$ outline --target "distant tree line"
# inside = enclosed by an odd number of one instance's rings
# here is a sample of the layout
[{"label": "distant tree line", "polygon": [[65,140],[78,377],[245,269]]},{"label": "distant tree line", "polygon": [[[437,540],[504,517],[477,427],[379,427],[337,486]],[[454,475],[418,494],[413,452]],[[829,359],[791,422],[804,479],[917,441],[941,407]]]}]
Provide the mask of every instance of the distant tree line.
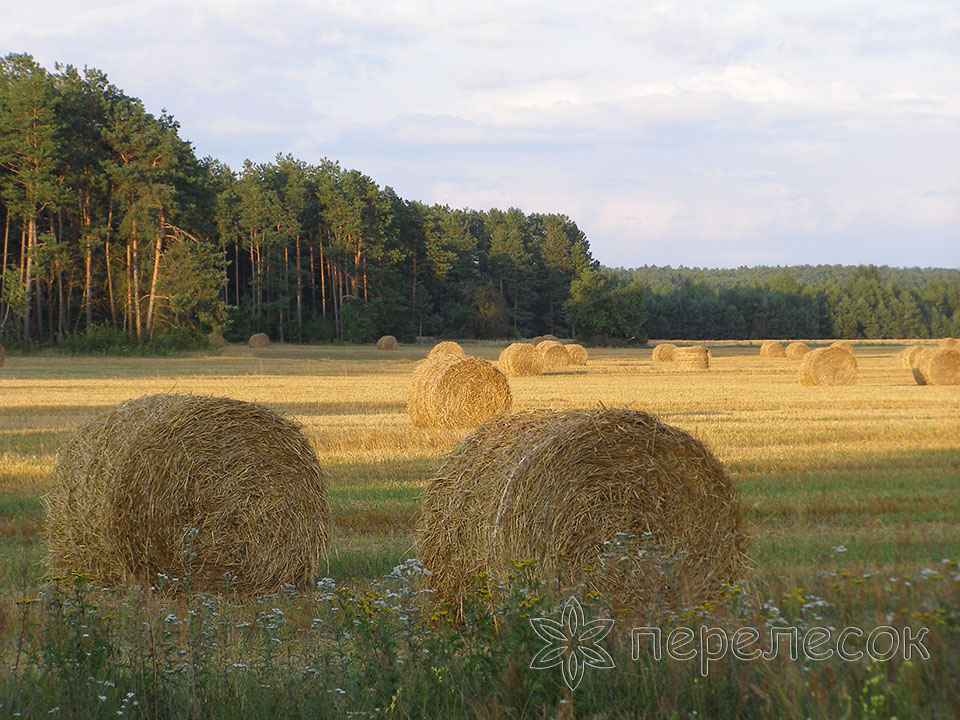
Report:
[{"label": "distant tree line", "polygon": [[0,286],[0,342],[25,347],[60,345],[80,349],[112,344],[147,348],[166,341],[188,345],[215,328],[238,341],[257,331],[286,342],[369,342],[386,333],[408,340],[418,335],[494,338],[530,336],[547,332],[603,341],[672,337],[889,336],[959,334],[960,280],[957,271],[838,267],[719,271],[660,268],[606,269],[593,260],[586,237],[573,220],[562,214],[527,214],[518,209],[478,211],[407,201],[361,172],[327,159],[313,166],[288,155],[233,171],[212,157],[199,158],[172,116],[148,114],[142,103],[111,84],[100,70],[57,65],[51,73],[23,53],[0,58],[0,219],[3,223]]}]

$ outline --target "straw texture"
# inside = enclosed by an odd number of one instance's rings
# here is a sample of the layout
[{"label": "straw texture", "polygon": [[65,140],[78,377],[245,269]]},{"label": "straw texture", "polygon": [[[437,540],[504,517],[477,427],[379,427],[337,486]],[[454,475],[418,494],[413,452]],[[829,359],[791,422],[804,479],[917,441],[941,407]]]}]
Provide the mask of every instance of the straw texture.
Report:
[{"label": "straw texture", "polygon": [[543,359],[535,347],[526,343],[512,343],[500,353],[497,365],[499,370],[508,376],[531,376],[540,375],[543,371]]},{"label": "straw texture", "polygon": [[803,342],[796,341],[788,344],[785,350],[785,356],[789,359],[800,359],[810,352],[810,348]]},{"label": "straw texture", "polygon": [[509,384],[504,374],[487,361],[472,356],[441,354],[420,361],[415,369],[408,397],[407,408],[409,417],[415,426],[443,428],[473,428],[492,416],[511,411],[512,399]]},{"label": "straw texture", "polygon": [[377,340],[377,349],[382,350],[397,350],[399,346],[397,339],[391,335],[385,335]]},{"label": "straw texture", "polygon": [[270,346],[270,339],[265,333],[256,333],[250,337],[248,343],[249,347],[257,349],[266,348]]},{"label": "straw texture", "polygon": [[655,362],[674,362],[677,347],[674,344],[666,343],[655,345],[652,354],[652,360]]},{"label": "straw texture", "polygon": [[835,346],[813,350],[804,357],[799,368],[798,379],[801,385],[818,386],[829,386],[850,385],[856,382],[858,371],[857,361],[853,354],[842,347]]},{"label": "straw texture", "polygon": [[916,355],[914,361],[913,373],[918,385],[960,385],[960,349],[930,348],[925,348]]}]

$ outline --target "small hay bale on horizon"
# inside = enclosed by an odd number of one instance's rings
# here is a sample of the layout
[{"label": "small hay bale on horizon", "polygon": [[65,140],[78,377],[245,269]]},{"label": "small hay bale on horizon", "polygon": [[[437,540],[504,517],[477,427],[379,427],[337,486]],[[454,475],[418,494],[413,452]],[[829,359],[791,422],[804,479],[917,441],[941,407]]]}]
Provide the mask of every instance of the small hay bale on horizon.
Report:
[{"label": "small hay bale on horizon", "polygon": [[919,385],[960,385],[960,349],[936,348],[925,348],[915,356],[913,370],[914,378]]},{"label": "small hay bale on horizon", "polygon": [[451,355],[466,355],[461,345],[454,341],[442,341],[433,346],[428,354],[428,357],[434,357],[438,355],[450,354]]},{"label": "small hay bale on horizon", "polygon": [[499,356],[497,366],[500,371],[507,375],[518,376],[534,376],[542,374],[544,365],[543,358],[534,346],[527,343],[512,343],[501,352]]},{"label": "small hay bale on horizon", "polygon": [[435,356],[426,358],[416,365],[408,395],[407,410],[412,423],[418,427],[447,428],[473,428],[492,416],[511,411],[512,397],[507,377],[490,363],[482,359],[470,356],[441,353]]},{"label": "small hay bale on horizon", "polygon": [[857,361],[853,354],[842,347],[836,346],[814,349],[803,357],[798,373],[798,380],[801,385],[814,386],[831,386],[850,385],[856,382],[858,374],[858,368]]},{"label": "small hay bale on horizon", "polygon": [[543,359],[543,370],[546,372],[558,371],[567,369],[572,363],[572,359],[565,346],[558,341],[547,339],[538,344],[536,348]]},{"label": "small hay bale on horizon", "polygon": [[587,366],[588,352],[581,344],[573,343],[564,345],[570,357],[572,366]]},{"label": "small hay bale on horizon", "polygon": [[395,336],[389,335],[384,335],[378,339],[376,346],[378,350],[382,350],[389,351],[396,350],[400,347]]},{"label": "small hay bale on horizon", "polygon": [[[724,584],[740,581],[746,571],[744,524],[735,490],[722,465],[702,443],[683,431],[660,422],[655,416],[630,409],[567,410],[563,412],[536,410],[494,417],[464,439],[446,458],[422,495],[422,514],[416,526],[417,555],[430,574],[423,578],[438,602],[458,606],[480,573],[489,573],[494,583],[515,571],[515,561],[535,561],[534,572],[542,578],[561,577],[568,586],[582,581],[609,600],[627,608],[657,603],[674,606],[694,606],[721,593]],[[610,548],[618,541],[634,543],[611,557]],[[641,558],[623,563],[620,552],[635,558]]]},{"label": "small hay bale on horizon", "polygon": [[675,356],[677,348],[676,345],[669,343],[657,344],[653,349],[651,358],[653,362],[671,362],[675,361]]},{"label": "small hay bale on horizon", "polygon": [[675,365],[678,370],[705,370],[709,369],[711,357],[710,351],[704,347],[699,345],[676,347],[675,356]]},{"label": "small hay bale on horizon", "polygon": [[850,341],[846,340],[835,340],[829,347],[839,348],[844,350],[852,355],[854,354],[854,346]]},{"label": "small hay bale on horizon", "polygon": [[219,331],[211,331],[206,337],[208,344],[213,348],[221,348],[226,347],[227,341]]},{"label": "small hay bale on horizon", "polygon": [[785,350],[785,356],[789,359],[800,359],[810,352],[810,347],[804,343],[799,341],[795,341],[788,344]]},{"label": "small hay bale on horizon", "polygon": [[159,394],[128,400],[83,424],[59,451],[51,490],[43,499],[46,518],[45,537],[51,569],[86,574],[105,586],[157,585],[159,572],[182,581],[173,590],[183,588],[189,576],[191,592],[220,592],[231,588],[242,593],[264,594],[276,592],[286,583],[300,584],[320,571],[328,533],[327,476],[299,425],[258,404],[217,397]]},{"label": "small hay bale on horizon", "polygon": [[775,340],[764,340],[761,344],[759,353],[761,357],[782,358],[786,356],[784,347],[781,343]]},{"label": "small hay bale on horizon", "polygon": [[560,339],[556,336],[550,333],[542,335],[542,340],[546,341],[547,340],[556,342],[560,342]]},{"label": "small hay bale on horizon", "polygon": [[938,346],[943,349],[960,349],[960,340],[950,337],[946,337],[939,340]]},{"label": "small hay bale on horizon", "polygon": [[529,343],[535,347],[541,342],[545,339],[542,335],[538,335],[540,336],[535,336],[529,340]]},{"label": "small hay bale on horizon", "polygon": [[259,349],[270,347],[271,342],[268,336],[264,333],[256,333],[249,338],[248,344],[250,348]]}]

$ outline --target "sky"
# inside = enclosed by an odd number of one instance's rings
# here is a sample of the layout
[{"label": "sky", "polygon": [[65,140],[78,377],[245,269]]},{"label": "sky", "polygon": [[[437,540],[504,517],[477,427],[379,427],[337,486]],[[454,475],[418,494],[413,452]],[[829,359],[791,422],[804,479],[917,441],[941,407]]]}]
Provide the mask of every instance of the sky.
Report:
[{"label": "sky", "polygon": [[478,209],[518,207],[527,212],[564,212],[586,233],[594,256],[607,266],[673,265],[724,267],[829,263],[960,267],[960,4],[957,0],[708,2],[508,0],[362,2],[315,0],[122,0],[0,0],[0,54],[28,52],[50,70],[56,61],[101,69],[127,94],[141,98],[150,112],[170,111],[200,156],[210,155],[239,170],[245,159],[266,163],[282,152],[314,164],[326,157],[363,172],[407,199]]}]

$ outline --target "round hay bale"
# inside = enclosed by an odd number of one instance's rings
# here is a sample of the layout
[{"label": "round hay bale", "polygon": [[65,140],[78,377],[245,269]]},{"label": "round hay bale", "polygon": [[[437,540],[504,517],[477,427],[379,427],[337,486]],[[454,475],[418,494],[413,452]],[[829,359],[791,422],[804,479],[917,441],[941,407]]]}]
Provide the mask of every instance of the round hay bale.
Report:
[{"label": "round hay bale", "polygon": [[146,587],[158,584],[158,573],[182,579],[177,588],[189,583],[191,592],[218,592],[230,587],[244,593],[275,593],[284,583],[300,583],[319,571],[328,531],[327,477],[299,425],[260,405],[225,398],[160,394],[127,401],[86,423],[58,453],[52,491],[44,497],[48,558],[53,569],[87,574],[106,586],[122,586],[133,583]]},{"label": "round hay bale", "polygon": [[898,355],[901,368],[905,369],[912,370],[915,365],[917,356],[925,348],[919,345],[915,345],[903,349]]},{"label": "round hay bale", "polygon": [[213,348],[224,348],[228,343],[221,333],[213,331],[206,336],[209,345]]},{"label": "round hay bale", "polygon": [[831,386],[844,385],[850,385],[856,382],[858,371],[857,361],[853,354],[842,347],[831,346],[813,350],[803,357],[799,370],[798,377],[800,384],[812,386],[819,385]]},{"label": "round hay bale", "polygon": [[939,340],[938,344],[940,348],[945,349],[960,349],[960,341],[954,338],[950,337],[946,337]]},{"label": "round hay bale", "polygon": [[451,341],[442,341],[433,347],[428,354],[428,357],[432,357],[445,354],[458,355],[465,355],[463,348],[457,342]]},{"label": "round hay bale", "polygon": [[536,348],[543,359],[543,369],[548,372],[564,370],[572,364],[572,359],[565,346],[554,340],[544,340]]},{"label": "round hay bale", "polygon": [[378,339],[376,346],[378,350],[389,350],[387,351],[397,350],[399,346],[397,339],[391,335],[385,335]]},{"label": "round hay bale", "polygon": [[[740,580],[745,569],[745,538],[739,503],[724,468],[700,441],[646,413],[624,409],[574,410],[559,412],[540,410],[500,416],[482,425],[450,453],[422,495],[422,514],[416,529],[417,556],[430,572],[423,580],[440,601],[457,605],[480,573],[489,573],[496,582],[514,570],[515,561],[536,561],[536,572],[546,577],[560,576],[567,584],[586,583],[612,601],[629,607],[655,600],[694,605],[720,592],[723,584]],[[640,547],[621,551],[634,559],[625,565],[610,557],[611,543],[625,539]]]},{"label": "round hay bale", "polygon": [[540,343],[544,340],[544,336],[536,336],[530,339],[530,344],[536,347]]},{"label": "round hay bale", "polygon": [[558,342],[560,341],[558,337],[549,333],[542,336],[542,340],[545,341],[549,340],[550,341]]},{"label": "round hay bale", "polygon": [[785,350],[785,356],[789,359],[800,359],[810,352],[810,348],[803,342],[796,341],[788,344]]},{"label": "round hay bale", "polygon": [[664,343],[655,346],[652,353],[652,360],[655,362],[674,362],[677,348],[674,344]]},{"label": "round hay bale", "polygon": [[764,340],[760,347],[760,357],[781,358],[785,357],[785,348],[780,342],[773,340]]},{"label": "round hay bale", "polygon": [[489,362],[473,356],[441,354],[425,359],[417,364],[408,396],[407,409],[413,425],[420,427],[456,428],[470,428],[475,427],[492,416],[511,411],[512,398],[507,378]]},{"label": "round hay bale", "polygon": [[535,347],[526,343],[513,343],[501,352],[497,363],[498,369],[506,375],[521,376],[531,376],[540,375],[543,371],[544,363],[542,357]]},{"label": "round hay bale", "polygon": [[838,340],[833,342],[830,346],[831,347],[843,349],[852,355],[854,354],[854,347],[850,341],[846,340]]},{"label": "round hay bale", "polygon": [[249,338],[248,344],[250,348],[259,349],[270,347],[270,339],[265,333],[256,333]]},{"label": "round hay bale", "polygon": [[588,357],[587,350],[582,345],[573,343],[575,344],[568,344],[564,346],[568,353],[571,359],[571,364],[575,366],[586,366]]},{"label": "round hay bale", "polygon": [[675,355],[675,364],[678,370],[704,370],[709,369],[711,354],[707,348],[699,345],[680,347],[676,348]]},{"label": "round hay bale", "polygon": [[926,348],[916,355],[913,373],[918,385],[960,385],[960,349]]}]

